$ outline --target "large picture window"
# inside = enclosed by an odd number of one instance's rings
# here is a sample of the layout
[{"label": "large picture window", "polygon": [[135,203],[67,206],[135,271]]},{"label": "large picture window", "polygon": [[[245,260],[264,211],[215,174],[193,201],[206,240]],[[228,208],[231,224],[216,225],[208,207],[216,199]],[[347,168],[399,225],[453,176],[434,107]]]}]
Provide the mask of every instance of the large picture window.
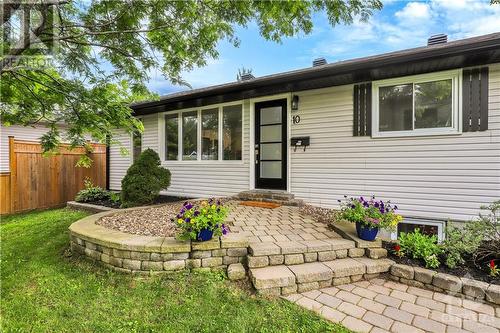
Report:
[{"label": "large picture window", "polygon": [[197,130],[198,122],[197,111],[192,112],[187,112],[182,114],[182,142],[183,160],[197,160],[197,149],[198,145],[197,136],[198,128]]},{"label": "large picture window", "polygon": [[170,114],[165,116],[165,140],[166,138],[165,146],[165,160],[178,160],[178,152],[179,154],[178,145],[179,145],[178,138],[178,114]]},{"label": "large picture window", "polygon": [[236,105],[234,106],[228,106],[223,108],[223,148],[224,160],[241,160],[242,156],[242,110],[241,105]]},{"label": "large picture window", "polygon": [[164,136],[165,140],[164,157],[166,161],[182,160],[187,161],[201,161],[242,160],[242,104],[236,105],[228,105],[216,107],[209,107],[205,109],[181,111],[172,113],[168,113],[164,116],[165,128]]},{"label": "large picture window", "polygon": [[375,137],[410,135],[449,134],[458,132],[459,99],[459,71],[448,72],[380,81],[373,83],[374,92],[373,97],[374,126],[373,131]]},{"label": "large picture window", "polygon": [[202,121],[201,144],[202,148],[201,159],[204,160],[218,160],[218,134],[219,108],[214,109],[202,110]]}]

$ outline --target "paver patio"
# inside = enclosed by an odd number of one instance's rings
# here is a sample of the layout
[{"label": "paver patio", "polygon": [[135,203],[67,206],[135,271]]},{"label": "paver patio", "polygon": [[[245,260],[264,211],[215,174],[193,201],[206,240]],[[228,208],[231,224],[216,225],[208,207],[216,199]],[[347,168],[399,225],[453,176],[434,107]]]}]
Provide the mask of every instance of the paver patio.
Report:
[{"label": "paver patio", "polygon": [[327,228],[326,224],[315,221],[312,217],[301,212],[300,208],[291,206],[282,206],[272,209],[239,205],[239,201],[231,201],[226,204],[229,208],[230,212],[226,220],[230,226],[231,232],[236,233],[248,237],[250,242],[272,242],[295,241],[335,238],[341,238],[338,234]]},{"label": "paver patio", "polygon": [[494,306],[402,284],[378,278],[367,281],[363,281],[290,295],[284,298],[306,308],[314,311],[329,320],[340,323],[352,330],[358,332],[434,332],[438,333],[461,332],[467,332],[496,333],[500,332],[500,308]]}]

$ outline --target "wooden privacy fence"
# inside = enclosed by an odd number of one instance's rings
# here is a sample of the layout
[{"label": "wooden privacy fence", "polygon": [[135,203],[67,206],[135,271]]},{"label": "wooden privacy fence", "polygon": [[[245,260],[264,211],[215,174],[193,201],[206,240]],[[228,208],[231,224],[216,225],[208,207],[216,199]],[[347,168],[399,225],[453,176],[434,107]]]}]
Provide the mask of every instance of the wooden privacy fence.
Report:
[{"label": "wooden privacy fence", "polygon": [[40,143],[27,141],[17,140],[9,136],[9,158],[10,172],[0,174],[0,214],[6,214],[38,209],[62,206],[68,201],[73,200],[78,191],[84,188],[84,181],[87,177],[96,185],[105,188],[106,184],[106,146],[102,144],[93,144],[94,149],[90,156],[93,161],[91,168],[76,167],[76,164],[80,157],[85,154],[85,149],[81,147],[75,148],[70,150],[68,145],[62,145],[58,153],[47,157],[43,156]]}]

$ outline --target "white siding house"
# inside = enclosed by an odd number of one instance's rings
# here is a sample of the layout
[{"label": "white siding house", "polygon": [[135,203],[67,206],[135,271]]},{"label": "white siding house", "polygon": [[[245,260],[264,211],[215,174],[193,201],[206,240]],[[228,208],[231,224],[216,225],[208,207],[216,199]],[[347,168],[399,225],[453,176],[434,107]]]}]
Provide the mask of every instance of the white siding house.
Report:
[{"label": "white siding house", "polygon": [[[403,216],[427,219],[465,221],[477,216],[481,206],[500,199],[500,49],[500,33],[487,36],[357,60],[266,77],[245,83],[236,83],[163,97],[159,102],[133,106],[145,127],[142,139],[142,149],[151,148],[159,153],[163,165],[172,171],[172,182],[165,194],[193,197],[221,196],[234,195],[242,191],[261,188],[258,181],[266,173],[283,181],[281,189],[310,204],[335,208],[343,196],[373,195],[397,204]],[[221,156],[212,161],[203,160],[199,148],[195,160],[183,160],[181,151],[177,160],[165,160],[165,115],[196,111],[200,120],[203,109],[221,108],[228,103],[242,105],[242,155],[240,160],[225,161]],[[418,82],[429,82],[453,73],[450,91],[450,121],[443,128],[415,129],[398,133],[379,132],[377,87],[401,79]],[[464,112],[463,70],[474,67],[488,70],[488,84],[481,83],[481,100],[487,96],[487,111],[482,104],[481,112],[487,112],[487,129],[470,131],[462,128]],[[363,136],[352,135],[356,125],[353,91],[356,84],[369,81],[373,91],[365,121],[370,123],[368,134]],[[120,156],[118,147],[110,147],[110,188],[119,190],[121,180],[131,162],[131,157]],[[461,55],[474,49],[478,43],[493,43],[489,62],[472,63],[466,56],[462,57],[467,66],[454,62],[452,66],[446,63],[446,57]],[[266,130],[278,126],[264,117],[264,110],[269,116],[277,106],[269,101],[281,101],[284,109],[283,118],[277,113],[282,124],[281,137],[265,142]],[[355,68],[368,76],[362,80],[346,74],[344,68]],[[302,140],[310,138],[308,147],[293,147],[290,139]],[[422,63],[419,54],[425,54],[426,69],[416,70]],[[131,145],[129,136],[123,135],[118,138],[125,145]],[[394,61],[394,67],[378,65],[382,61]],[[285,147],[283,154],[278,155],[277,141]],[[242,98],[225,98],[224,90]],[[202,131],[198,125],[198,146]],[[409,122],[414,125],[415,110]],[[384,70],[386,78],[377,79]],[[331,73],[332,79],[324,77],[326,72]],[[471,98],[476,98],[480,92],[475,91]],[[479,121],[485,125],[484,113]],[[283,166],[282,171],[273,166]]]}]

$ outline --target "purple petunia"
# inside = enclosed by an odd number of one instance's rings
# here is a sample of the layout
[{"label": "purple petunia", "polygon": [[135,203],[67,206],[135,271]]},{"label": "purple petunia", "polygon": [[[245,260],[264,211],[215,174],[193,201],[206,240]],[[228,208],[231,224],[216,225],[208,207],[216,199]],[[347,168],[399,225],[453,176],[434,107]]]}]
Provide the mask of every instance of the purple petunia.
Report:
[{"label": "purple petunia", "polygon": [[188,210],[189,210],[194,206],[190,203],[189,203],[184,207]]},{"label": "purple petunia", "polygon": [[188,223],[191,221],[191,217],[190,219],[189,217],[185,219],[185,222]]},{"label": "purple petunia", "polygon": [[195,217],[199,215],[200,213],[197,209],[194,213],[194,215]]}]

